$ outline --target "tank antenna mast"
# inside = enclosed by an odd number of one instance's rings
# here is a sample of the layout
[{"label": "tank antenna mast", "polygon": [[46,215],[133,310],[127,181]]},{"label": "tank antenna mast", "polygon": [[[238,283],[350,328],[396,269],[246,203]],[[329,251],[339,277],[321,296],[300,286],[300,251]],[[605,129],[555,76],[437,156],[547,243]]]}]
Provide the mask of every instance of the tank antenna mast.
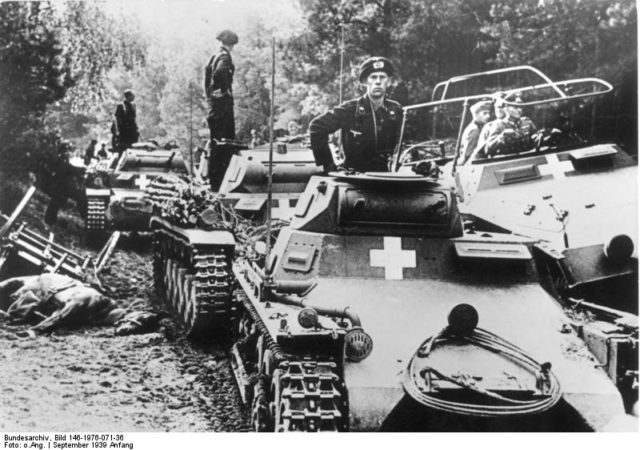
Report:
[{"label": "tank antenna mast", "polygon": [[265,274],[269,280],[271,277],[271,265],[270,261],[271,245],[272,232],[271,217],[272,195],[273,158],[274,126],[274,117],[275,109],[274,105],[275,85],[275,35],[272,38],[272,57],[271,80],[270,111],[269,136],[269,153],[268,176],[268,183],[266,209],[266,220],[267,236],[265,260]]}]

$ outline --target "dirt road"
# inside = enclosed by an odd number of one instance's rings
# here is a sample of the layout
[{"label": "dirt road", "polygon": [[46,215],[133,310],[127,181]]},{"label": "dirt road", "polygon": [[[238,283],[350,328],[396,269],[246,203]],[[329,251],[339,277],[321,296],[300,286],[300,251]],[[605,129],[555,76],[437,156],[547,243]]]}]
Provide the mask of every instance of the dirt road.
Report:
[{"label": "dirt road", "polygon": [[[177,323],[165,318],[159,331],[151,334],[128,336],[114,336],[112,327],[97,327],[57,331],[49,335],[35,335],[24,326],[15,326],[0,320],[0,428],[4,431],[155,431],[206,432],[247,430],[246,411],[242,407],[224,348],[215,342],[194,344],[184,339]],[[123,307],[145,308],[153,304],[153,291],[148,237],[128,236],[123,239],[101,278],[103,285],[110,287],[113,298]],[[88,252],[79,239],[78,219],[63,212],[59,226],[54,227],[56,238],[83,254]],[[37,211],[32,210],[25,215],[37,217]]]}]

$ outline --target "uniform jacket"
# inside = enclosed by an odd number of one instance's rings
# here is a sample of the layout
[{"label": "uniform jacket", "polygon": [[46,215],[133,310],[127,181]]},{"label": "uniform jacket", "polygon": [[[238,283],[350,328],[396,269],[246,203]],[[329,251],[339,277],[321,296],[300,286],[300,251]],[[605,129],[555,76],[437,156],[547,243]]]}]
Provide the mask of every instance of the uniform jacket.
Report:
[{"label": "uniform jacket", "polygon": [[[531,135],[537,131],[535,124],[527,117],[522,117],[515,122],[506,118],[490,122],[486,127],[486,142],[480,142],[479,145],[487,145],[484,150],[487,155],[493,155],[501,152],[508,143],[505,143],[501,136],[503,132],[508,129],[515,131],[512,140],[527,140]],[[483,135],[485,133],[483,128]]]},{"label": "uniform jacket", "polygon": [[233,75],[235,70],[230,53],[225,48],[221,48],[220,52],[212,56],[205,68],[205,75],[204,86],[207,98],[211,98],[211,96],[219,97],[232,94],[232,85]]},{"label": "uniform jacket", "polygon": [[383,105],[374,113],[373,106],[366,94],[358,98],[350,100],[315,118],[310,124],[310,133],[311,145],[317,164],[329,168],[333,167],[333,159],[328,143],[329,134],[341,129],[342,143],[345,156],[344,166],[361,172],[368,171],[388,171],[388,160],[393,153],[399,137],[402,119],[402,109],[399,103],[385,98]]},{"label": "uniform jacket", "polygon": [[461,141],[460,152],[460,156],[458,164],[464,164],[471,156],[473,151],[478,143],[481,131],[481,125],[474,121],[472,121],[465,129],[462,136]]},{"label": "uniform jacket", "polygon": [[114,128],[112,131],[119,136],[120,141],[125,142],[136,142],[139,136],[137,123],[136,122],[136,109],[135,104],[125,101],[117,105],[115,113]]}]

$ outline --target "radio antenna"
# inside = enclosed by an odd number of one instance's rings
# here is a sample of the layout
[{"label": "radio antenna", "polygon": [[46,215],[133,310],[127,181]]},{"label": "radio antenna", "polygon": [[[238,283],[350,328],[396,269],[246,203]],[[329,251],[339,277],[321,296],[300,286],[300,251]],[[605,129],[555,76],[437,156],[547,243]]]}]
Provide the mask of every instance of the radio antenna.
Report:
[{"label": "radio antenna", "polygon": [[265,260],[265,273],[268,279],[271,277],[271,268],[270,257],[271,249],[272,229],[271,218],[272,196],[273,157],[274,127],[274,117],[275,109],[274,105],[275,87],[275,35],[272,38],[272,57],[271,80],[270,111],[269,138],[269,152],[268,175],[267,201],[266,204],[266,218],[267,236]]}]

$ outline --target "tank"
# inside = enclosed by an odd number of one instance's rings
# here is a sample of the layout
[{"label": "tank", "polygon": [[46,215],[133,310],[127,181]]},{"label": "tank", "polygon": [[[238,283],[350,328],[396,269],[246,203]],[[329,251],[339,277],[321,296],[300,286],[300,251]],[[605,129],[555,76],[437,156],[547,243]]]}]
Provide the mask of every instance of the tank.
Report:
[{"label": "tank", "polygon": [[313,177],[300,198],[291,224],[281,230],[267,261],[240,259],[228,263],[237,287],[231,300],[234,368],[243,399],[251,406],[253,427],[258,431],[557,431],[598,430],[625,411],[620,394],[602,368],[596,368],[590,350],[568,324],[561,305],[539,284],[539,274],[532,256],[535,240],[510,234],[464,231],[454,190],[430,177],[396,174],[337,174],[331,177]]},{"label": "tank", "polygon": [[171,173],[188,180],[188,172],[180,150],[170,143],[161,148],[154,142],[147,143],[137,143],[123,152],[119,159],[115,153],[109,159],[100,161],[89,170],[85,178],[87,205],[87,214],[84,227],[91,237],[101,237],[105,231],[147,231],[152,209],[144,200],[145,189],[150,182],[158,176]]},{"label": "tank", "polygon": [[[469,227],[477,230],[506,232],[539,240],[532,252],[538,265],[542,285],[568,309],[574,326],[616,383],[625,393],[625,401],[629,404],[637,403],[638,391],[637,343],[638,283],[637,260],[637,161],[615,143],[593,138],[599,114],[604,108],[602,101],[611,93],[613,87],[605,81],[594,78],[553,81],[529,65],[455,77],[438,84],[432,102],[408,107],[401,146],[400,171],[410,171],[423,160],[437,161],[444,175],[452,178],[456,184],[461,210]],[[539,128],[530,139],[513,140],[489,158],[477,151],[463,164],[457,163],[462,131],[469,120],[468,107],[477,101],[497,98],[503,98],[505,103],[520,106]],[[443,146],[440,153],[434,151],[434,142]],[[595,320],[573,320],[578,316]]]},{"label": "tank", "polygon": [[[235,231],[227,225],[215,222],[206,228],[178,224],[158,214],[151,217],[150,226],[154,233],[153,245],[154,253],[154,283],[161,299],[172,307],[181,319],[189,336],[195,338],[228,332],[230,324],[230,315],[234,310],[232,293],[234,286],[232,267],[238,248]],[[269,147],[262,146],[254,149],[236,150],[231,157],[223,178],[215,183],[221,185],[217,195],[225,210],[231,211],[258,228],[263,225],[266,217]],[[278,143],[274,146],[271,218],[281,222],[290,220],[299,198],[311,176],[320,173],[311,152],[305,145]]]}]

